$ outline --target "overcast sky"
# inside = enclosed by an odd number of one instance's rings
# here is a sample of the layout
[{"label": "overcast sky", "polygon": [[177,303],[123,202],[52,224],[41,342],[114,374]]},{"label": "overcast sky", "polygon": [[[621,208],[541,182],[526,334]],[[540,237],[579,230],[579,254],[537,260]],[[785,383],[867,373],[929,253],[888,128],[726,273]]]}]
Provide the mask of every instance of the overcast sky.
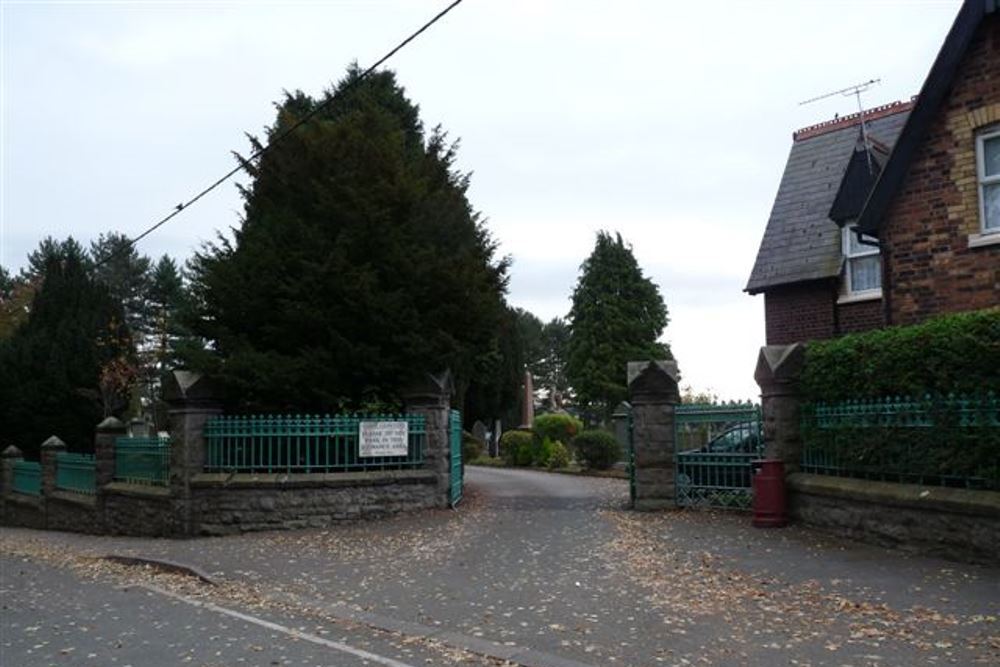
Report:
[{"label": "overcast sky", "polygon": [[[601,228],[621,233],[665,298],[672,319],[663,337],[674,349],[685,383],[733,399],[758,395],[752,372],[763,335],[763,298],[743,293],[795,129],[857,110],[855,98],[838,96],[801,107],[798,102],[872,78],[882,79],[863,96],[868,107],[916,95],[958,8],[959,0],[742,2],[467,0],[389,63],[429,127],[439,123],[461,142],[459,167],[474,174],[469,197],[513,262],[509,300],[545,319],[566,315],[579,270]],[[2,1],[0,263],[16,271],[45,235],[89,241],[109,229],[135,235],[234,166],[232,151],[247,151],[244,132],[258,133],[273,120],[274,104],[286,89],[319,95],[355,60],[365,67],[448,3],[440,0],[372,0],[347,2],[19,2]],[[187,258],[199,242],[238,222],[240,203],[234,186],[228,183],[140,244],[141,253]]]}]

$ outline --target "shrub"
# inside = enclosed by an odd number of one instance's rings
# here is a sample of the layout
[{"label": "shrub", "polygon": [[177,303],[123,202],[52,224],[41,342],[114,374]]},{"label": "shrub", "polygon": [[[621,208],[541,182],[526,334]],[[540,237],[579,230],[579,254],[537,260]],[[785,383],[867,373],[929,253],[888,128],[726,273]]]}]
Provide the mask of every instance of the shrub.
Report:
[{"label": "shrub", "polygon": [[1000,392],[1000,375],[995,370],[1000,367],[1000,307],[980,311],[941,316],[917,325],[894,327],[841,337],[833,340],[812,342],[807,347],[801,385],[804,399],[808,402],[834,402],[843,400],[884,396],[987,392]]},{"label": "shrub", "polygon": [[601,430],[588,430],[582,432],[572,441],[578,457],[588,468],[604,470],[609,468],[621,458],[621,449],[615,437],[609,432]]},{"label": "shrub", "polygon": [[570,463],[570,456],[569,451],[563,443],[559,442],[555,442],[552,446],[552,450],[547,464],[550,469],[563,468],[568,467]]},{"label": "shrub", "polygon": [[548,467],[553,449],[555,443],[549,438],[545,438],[539,441],[536,436],[533,441],[534,448],[533,455],[533,465],[541,467]]},{"label": "shrub", "polygon": [[533,458],[533,437],[530,432],[521,430],[512,430],[504,433],[500,440],[500,453],[505,462],[509,465],[526,466],[531,465]]},{"label": "shrub", "polygon": [[533,422],[532,429],[541,442],[548,438],[553,442],[570,443],[575,436],[583,429],[583,423],[577,418],[565,413],[553,413],[536,416]]},{"label": "shrub", "polygon": [[485,447],[483,442],[467,431],[463,431],[462,436],[462,461],[467,462],[480,458],[483,455]]}]

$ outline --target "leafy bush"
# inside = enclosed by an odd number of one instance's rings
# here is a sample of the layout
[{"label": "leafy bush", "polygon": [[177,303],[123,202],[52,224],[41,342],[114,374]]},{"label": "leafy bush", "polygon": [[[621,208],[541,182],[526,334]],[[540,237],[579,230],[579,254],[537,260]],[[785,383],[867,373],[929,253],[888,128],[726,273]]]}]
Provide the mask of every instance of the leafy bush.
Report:
[{"label": "leafy bush", "polygon": [[500,452],[503,459],[508,465],[525,466],[531,465],[533,461],[533,436],[529,431],[517,430],[504,432],[500,440]]},{"label": "leafy bush", "polygon": [[534,448],[533,455],[533,465],[541,467],[548,467],[553,449],[555,443],[549,438],[545,438],[539,441],[536,435],[533,441]]},{"label": "leafy bush", "polygon": [[586,430],[577,435],[572,444],[576,451],[578,456],[588,468],[603,470],[608,469],[621,458],[621,446],[610,432],[599,430]]},{"label": "leafy bush", "polygon": [[532,429],[541,442],[547,438],[554,442],[569,443],[583,428],[583,423],[572,415],[562,413],[542,414],[534,418]]},{"label": "leafy bush", "polygon": [[483,442],[467,431],[463,431],[462,436],[462,461],[467,462],[480,458],[483,455],[485,447]]},{"label": "leafy bush", "polygon": [[547,465],[551,469],[564,468],[570,465],[570,456],[569,451],[563,443],[558,441],[552,444],[552,448]]},{"label": "leafy bush", "polygon": [[808,402],[834,402],[843,400],[887,396],[986,392],[1000,390],[1000,323],[1000,307],[980,311],[942,316],[917,325],[894,327],[841,337],[833,340],[812,342],[807,347],[801,385],[804,399]]}]

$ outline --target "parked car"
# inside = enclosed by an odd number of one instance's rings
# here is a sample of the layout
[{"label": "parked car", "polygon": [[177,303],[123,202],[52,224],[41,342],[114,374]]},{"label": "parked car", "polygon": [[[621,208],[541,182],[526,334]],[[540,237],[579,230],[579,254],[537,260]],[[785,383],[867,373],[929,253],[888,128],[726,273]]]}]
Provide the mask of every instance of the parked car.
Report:
[{"label": "parked car", "polygon": [[698,486],[750,488],[752,473],[751,462],[761,456],[763,443],[763,434],[760,424],[742,423],[727,429],[700,448],[688,450],[680,453],[677,461],[676,483],[681,486]]}]

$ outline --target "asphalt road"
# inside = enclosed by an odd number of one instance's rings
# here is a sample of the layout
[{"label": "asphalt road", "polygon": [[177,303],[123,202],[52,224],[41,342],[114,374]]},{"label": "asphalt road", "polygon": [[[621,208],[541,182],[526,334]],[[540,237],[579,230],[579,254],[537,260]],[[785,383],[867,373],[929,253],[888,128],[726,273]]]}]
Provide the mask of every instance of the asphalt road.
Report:
[{"label": "asphalt road", "polygon": [[[802,528],[762,531],[750,528],[747,515],[692,512],[637,514],[623,510],[628,488],[622,480],[584,478],[529,471],[468,468],[468,497],[458,511],[436,511],[328,529],[178,541],[96,537],[6,529],[0,539],[0,553],[43,562],[46,553],[92,556],[115,552],[191,563],[224,583],[208,597],[225,609],[250,610],[284,627],[323,630],[352,646],[373,647],[373,653],[420,664],[503,664],[475,652],[527,665],[805,665],[1000,664],[1000,570],[922,558],[840,540]],[[211,649],[228,651],[222,664],[269,664],[264,658],[287,661],[278,664],[355,664],[351,655],[338,653],[336,663],[323,661],[334,649],[162,595],[125,593],[100,581],[81,588],[87,594],[75,597],[44,592],[57,585],[66,565],[16,585],[14,611],[3,610],[4,647],[11,618],[23,627],[67,626],[108,603],[143,640],[173,648],[156,659],[176,658],[181,649],[196,650],[197,660],[209,660]],[[220,648],[218,623],[240,628],[240,639]],[[161,631],[148,621],[161,616],[172,621]],[[186,635],[170,635],[191,615]],[[19,652],[35,646],[24,638],[15,640]],[[46,656],[65,647],[53,640]],[[54,608],[36,601],[57,598]],[[174,664],[147,660],[131,664]]]}]

